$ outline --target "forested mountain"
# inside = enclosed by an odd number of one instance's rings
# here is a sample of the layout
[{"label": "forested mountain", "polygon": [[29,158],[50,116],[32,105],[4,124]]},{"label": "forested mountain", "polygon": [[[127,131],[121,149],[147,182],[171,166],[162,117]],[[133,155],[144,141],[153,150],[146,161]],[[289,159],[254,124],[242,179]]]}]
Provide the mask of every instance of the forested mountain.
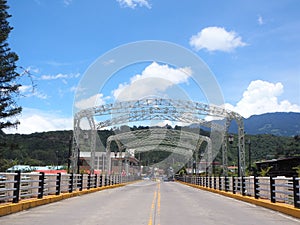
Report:
[{"label": "forested mountain", "polygon": [[[281,112],[277,112],[275,113],[269,113],[258,115],[254,115],[244,120],[245,133],[249,134],[272,134],[278,136],[291,136],[300,135],[300,113],[288,112],[289,113]],[[233,123],[230,128],[230,132],[236,133],[237,129],[236,123]]]},{"label": "forested mountain", "polygon": [[[0,133],[0,171],[3,171],[14,164],[41,165],[51,165],[62,164],[67,165],[69,150],[69,142],[72,135],[72,131],[53,131],[49,132],[35,133],[27,135],[23,134],[8,134]],[[288,136],[277,136],[269,134],[250,135],[246,134],[246,161],[248,161],[248,152],[249,146],[247,143],[250,138],[251,142],[252,162],[261,160],[268,159],[292,156],[300,156],[300,136],[286,137]],[[228,155],[229,165],[237,165],[237,153],[236,148],[237,137],[235,136],[235,140],[233,144],[229,146]],[[153,162],[161,160],[160,157],[164,157],[166,153],[158,154],[153,154],[153,152],[148,154],[140,154],[142,164],[149,162]],[[106,145],[106,139],[111,135],[116,134],[111,130],[105,130],[97,132],[104,146]],[[221,151],[216,160],[221,162],[222,158]],[[189,128],[191,133],[192,131],[199,132],[198,129]],[[112,144],[111,151],[114,151],[117,146]],[[147,127],[129,128],[132,129],[147,129]],[[206,133],[201,130],[202,135]],[[176,127],[176,129],[180,129],[180,127]]]},{"label": "forested mountain", "polygon": [[[244,120],[246,135],[246,159],[247,161],[249,145],[247,141],[251,140],[252,161],[292,156],[300,156],[300,113],[269,113],[257,116],[253,116]],[[69,152],[69,144],[73,134],[73,131],[58,131],[35,133],[27,135],[23,134],[6,134],[0,131],[0,171],[4,170],[13,164],[46,165],[67,164]],[[131,128],[124,126],[117,131],[107,130],[98,131],[100,139],[104,146],[106,145],[106,140],[109,136],[119,132],[123,132],[131,130],[142,129],[148,129],[148,127],[135,127]],[[141,155],[141,163],[159,161],[166,153],[156,154],[152,153]],[[235,142],[229,148],[228,155],[229,164],[237,164],[237,157],[236,144],[237,138],[235,135]],[[200,132],[196,127],[185,127],[184,130],[191,132]],[[237,129],[235,122],[230,128],[230,133],[236,133]],[[209,135],[207,131],[201,130],[201,135]],[[114,151],[118,147],[112,143],[111,150]],[[218,162],[222,160],[221,152],[217,158]],[[182,129],[177,126],[174,128],[169,127],[169,129]]]}]

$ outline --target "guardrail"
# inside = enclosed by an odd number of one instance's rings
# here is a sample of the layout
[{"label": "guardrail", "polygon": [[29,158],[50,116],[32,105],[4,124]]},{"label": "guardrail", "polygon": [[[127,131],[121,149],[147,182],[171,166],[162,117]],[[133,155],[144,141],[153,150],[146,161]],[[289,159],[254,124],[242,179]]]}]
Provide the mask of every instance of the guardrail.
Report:
[{"label": "guardrail", "polygon": [[0,173],[0,204],[8,202],[18,203],[21,199],[36,198],[42,199],[44,196],[51,195],[59,195],[62,193],[71,193],[74,191],[81,191],[99,187],[110,186],[116,184],[121,184],[140,179],[138,176],[130,175],[132,176],[110,175],[84,174],[64,174],[60,173],[56,174],[45,174],[44,172],[38,173],[22,173],[18,171],[14,173]]},{"label": "guardrail", "polygon": [[257,199],[269,199],[273,203],[279,202],[294,205],[295,208],[300,208],[300,187],[299,183],[300,179],[299,177],[258,177],[254,176],[248,177],[219,177],[197,176],[175,176],[176,180],[183,182],[192,184],[204,187],[227,192],[231,192],[234,194],[240,194],[244,196],[249,196],[253,197]]}]

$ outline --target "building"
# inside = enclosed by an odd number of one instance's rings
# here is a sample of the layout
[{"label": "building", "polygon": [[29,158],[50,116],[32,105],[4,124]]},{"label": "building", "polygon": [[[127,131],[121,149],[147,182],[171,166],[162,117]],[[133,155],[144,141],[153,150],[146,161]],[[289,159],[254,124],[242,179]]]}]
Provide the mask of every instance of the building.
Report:
[{"label": "building", "polygon": [[269,172],[268,173],[269,176],[288,176],[286,177],[298,176],[295,167],[300,166],[300,156],[296,157],[292,157],[280,159],[274,159],[261,162],[256,162],[256,164],[258,172],[262,170],[262,169],[266,170],[267,168],[271,168]]},{"label": "building", "polygon": [[[94,161],[95,169],[96,174],[97,172],[101,173],[105,171],[111,171],[111,173],[120,174],[136,174],[140,172],[139,165],[139,161],[134,156],[134,151],[128,151],[124,152],[111,152],[110,155],[110,168],[107,168],[107,162],[108,164],[106,152],[95,152],[95,163]],[[91,152],[80,152],[80,160],[79,164],[80,166],[80,170],[89,171],[90,169],[91,156]]]},{"label": "building", "polygon": [[31,172],[33,170],[31,166],[27,165],[15,165],[11,167],[6,170],[8,172],[14,172],[18,171],[25,172]]}]

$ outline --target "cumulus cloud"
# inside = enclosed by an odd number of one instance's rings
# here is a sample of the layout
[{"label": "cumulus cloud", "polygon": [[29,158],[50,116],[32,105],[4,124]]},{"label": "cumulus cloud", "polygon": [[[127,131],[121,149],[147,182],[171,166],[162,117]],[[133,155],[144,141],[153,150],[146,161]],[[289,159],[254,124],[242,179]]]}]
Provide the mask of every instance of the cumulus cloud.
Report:
[{"label": "cumulus cloud", "polygon": [[105,104],[105,100],[103,96],[103,94],[99,94],[101,93],[97,94],[86,99],[83,99],[75,103],[75,107],[80,110],[89,108],[93,107],[97,105],[101,105]]},{"label": "cumulus cloud", "polygon": [[128,7],[133,9],[137,7],[137,6],[142,7],[146,7],[150,9],[151,9],[151,5],[149,4],[148,0],[117,0],[117,1],[120,5],[122,7]]},{"label": "cumulus cloud", "polygon": [[17,129],[9,128],[11,129],[5,129],[4,132],[7,133],[17,133],[28,134],[36,132],[40,132],[60,130],[71,130],[73,126],[73,118],[66,117],[58,114],[59,113],[53,112],[47,112],[36,109],[27,108],[23,108],[22,114],[20,118],[19,117],[20,124]]},{"label": "cumulus cloud", "polygon": [[236,106],[233,106],[229,104],[226,104],[226,108],[240,113],[243,117],[247,118],[253,115],[257,115],[270,112],[300,112],[300,106],[295,104],[290,103],[288,100],[279,101],[278,98],[284,92],[284,88],[281,82],[273,83],[265,81],[259,80],[255,80],[250,83],[247,89],[243,94],[243,98],[238,102]]},{"label": "cumulus cloud", "polygon": [[119,84],[118,88],[112,91],[114,98],[120,100],[130,100],[137,99],[152,95],[156,95],[163,92],[170,87],[174,85],[187,82],[189,78],[192,74],[192,70],[188,67],[180,68],[173,68],[166,65],[161,65],[155,62],[154,62],[148,66],[141,73],[131,77],[129,85],[128,83]]},{"label": "cumulus cloud", "polygon": [[242,47],[246,45],[247,44],[242,41],[242,39],[236,32],[232,31],[226,31],[224,28],[220,27],[208,27],[203,29],[198,33],[190,38],[190,40],[189,44],[198,51],[198,50],[205,49],[209,51],[220,51],[229,52],[233,50],[238,47]]}]

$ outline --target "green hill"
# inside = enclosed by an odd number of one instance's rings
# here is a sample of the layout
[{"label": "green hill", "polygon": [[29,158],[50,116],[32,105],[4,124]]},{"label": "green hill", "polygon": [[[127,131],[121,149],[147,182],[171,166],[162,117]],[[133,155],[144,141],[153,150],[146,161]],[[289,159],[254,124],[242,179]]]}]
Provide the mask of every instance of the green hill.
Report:
[{"label": "green hill", "polygon": [[[72,136],[72,131],[54,131],[50,132],[35,133],[26,135],[24,134],[0,134],[0,171],[4,171],[14,164],[41,165],[67,165],[69,148],[69,141]],[[293,137],[281,136],[277,136],[269,134],[261,134],[257,135],[246,135],[246,144],[249,138],[251,141],[252,162],[267,159],[278,158],[292,156],[300,156],[300,139],[299,135]],[[237,165],[237,158],[236,143],[234,143],[229,147],[228,156],[230,165]],[[151,153],[147,154],[143,154],[141,158],[142,163],[149,161],[158,161],[166,154],[156,154]],[[102,131],[99,131],[100,138],[104,145],[105,145],[107,137],[115,133],[110,130],[106,130]],[[246,161],[248,161],[248,151],[249,145],[246,145]],[[221,151],[216,160],[221,162],[222,157]],[[115,145],[112,146],[114,152]]]}]

